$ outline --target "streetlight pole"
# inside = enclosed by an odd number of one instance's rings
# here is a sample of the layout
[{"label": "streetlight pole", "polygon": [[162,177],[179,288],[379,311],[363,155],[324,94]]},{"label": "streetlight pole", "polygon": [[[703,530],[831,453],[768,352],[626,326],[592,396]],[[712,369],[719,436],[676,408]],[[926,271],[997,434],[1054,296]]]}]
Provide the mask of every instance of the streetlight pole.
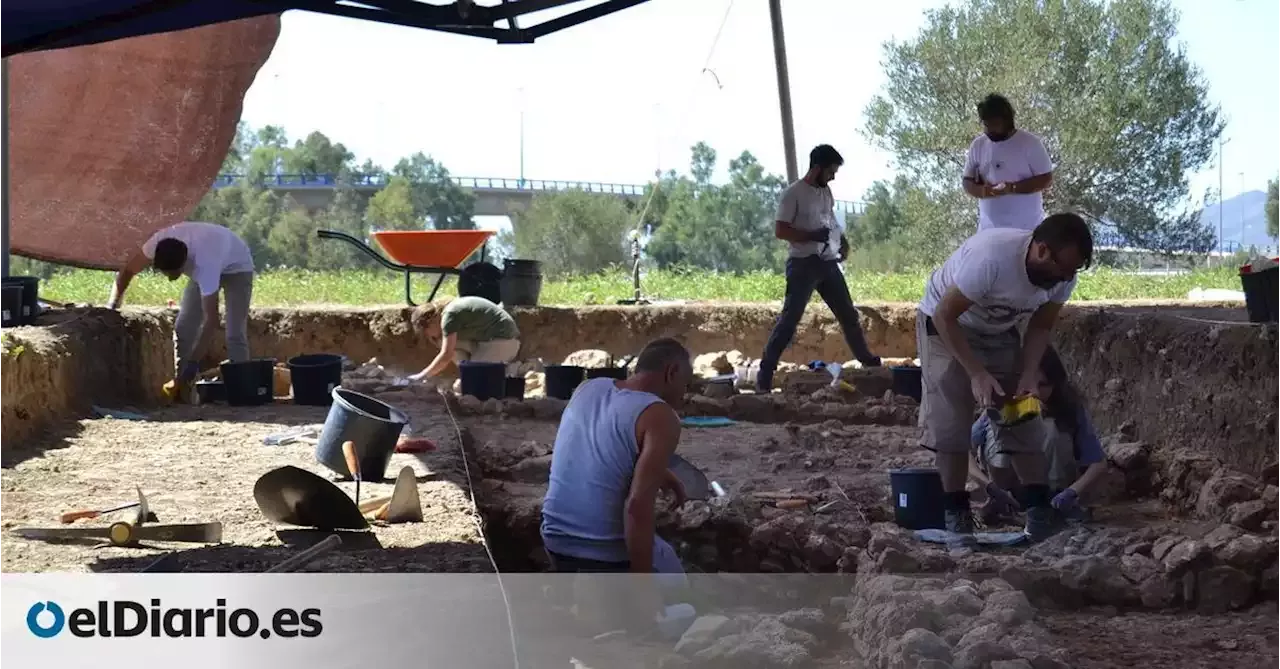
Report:
[{"label": "streetlight pole", "polygon": [[789,80],[782,19],[781,0],[769,0],[769,5],[779,99],[788,182],[798,181],[798,174]]},{"label": "streetlight pole", "polygon": [[[1245,226],[1244,207],[1239,207],[1240,229],[1240,241],[1243,249],[1243,243],[1245,239]],[[1244,180],[1245,172],[1239,172],[1240,184],[1240,194],[1244,193],[1245,184]]]},{"label": "streetlight pole", "polygon": [[1223,166],[1224,162],[1224,146],[1231,141],[1229,138],[1224,140],[1220,135],[1219,140],[1219,153],[1218,157],[1219,167],[1219,224],[1218,247],[1220,258],[1224,263],[1225,249],[1224,229],[1223,218],[1224,220],[1223,191],[1224,185],[1223,178],[1224,170]]}]

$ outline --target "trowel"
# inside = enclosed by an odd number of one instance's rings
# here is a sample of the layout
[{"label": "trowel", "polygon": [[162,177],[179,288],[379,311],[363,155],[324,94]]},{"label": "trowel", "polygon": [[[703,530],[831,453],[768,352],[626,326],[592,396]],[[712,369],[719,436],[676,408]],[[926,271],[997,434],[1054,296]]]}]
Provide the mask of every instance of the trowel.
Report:
[{"label": "trowel", "polygon": [[716,482],[710,481],[703,471],[677,454],[673,454],[669,460],[668,467],[682,483],[686,496],[690,500],[708,500],[714,497],[722,497],[725,493],[722,487]]},{"label": "trowel", "polygon": [[392,496],[370,500],[360,505],[361,512],[370,515],[373,519],[391,524],[414,522],[420,522],[424,519],[417,483],[417,478],[411,466],[405,466],[398,472]]}]

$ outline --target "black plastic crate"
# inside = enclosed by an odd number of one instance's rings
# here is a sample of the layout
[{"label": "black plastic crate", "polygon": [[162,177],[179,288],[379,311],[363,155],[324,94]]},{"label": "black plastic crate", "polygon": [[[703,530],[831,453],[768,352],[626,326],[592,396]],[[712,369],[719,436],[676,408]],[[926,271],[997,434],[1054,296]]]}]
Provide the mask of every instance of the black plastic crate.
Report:
[{"label": "black plastic crate", "polygon": [[1241,270],[1240,277],[1246,300],[1246,307],[1250,321],[1255,323],[1276,322],[1280,319],[1280,267],[1273,267],[1255,272],[1249,272],[1247,266]]}]

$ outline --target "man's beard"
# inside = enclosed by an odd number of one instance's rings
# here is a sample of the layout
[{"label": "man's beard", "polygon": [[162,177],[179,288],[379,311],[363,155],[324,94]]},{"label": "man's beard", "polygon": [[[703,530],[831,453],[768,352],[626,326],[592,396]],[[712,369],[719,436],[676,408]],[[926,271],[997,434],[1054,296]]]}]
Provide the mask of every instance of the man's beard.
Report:
[{"label": "man's beard", "polygon": [[1043,289],[1048,290],[1053,288],[1063,281],[1059,278],[1035,268],[1027,267],[1027,274],[1029,279],[1032,284]]},{"label": "man's beard", "polygon": [[1002,133],[985,132],[986,136],[992,141],[997,142],[1003,141],[1009,138],[1013,131],[1007,131]]}]

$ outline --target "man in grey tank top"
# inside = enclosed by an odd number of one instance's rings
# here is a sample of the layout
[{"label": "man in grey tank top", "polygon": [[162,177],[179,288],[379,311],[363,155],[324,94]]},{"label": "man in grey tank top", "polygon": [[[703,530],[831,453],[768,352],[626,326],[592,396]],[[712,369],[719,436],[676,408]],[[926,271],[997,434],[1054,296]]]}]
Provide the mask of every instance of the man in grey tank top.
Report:
[{"label": "man in grey tank top", "polygon": [[674,339],[659,339],[648,344],[638,357],[635,374],[625,381],[604,378],[590,380],[577,387],[562,416],[552,454],[550,482],[544,501],[541,534],[554,572],[619,572],[672,574],[677,586],[683,579],[683,567],[671,546],[655,535],[656,497],[660,488],[674,491],[677,505],[684,502],[684,490],[667,465],[679,442],[681,423],[677,412],[692,377],[690,352]]}]

